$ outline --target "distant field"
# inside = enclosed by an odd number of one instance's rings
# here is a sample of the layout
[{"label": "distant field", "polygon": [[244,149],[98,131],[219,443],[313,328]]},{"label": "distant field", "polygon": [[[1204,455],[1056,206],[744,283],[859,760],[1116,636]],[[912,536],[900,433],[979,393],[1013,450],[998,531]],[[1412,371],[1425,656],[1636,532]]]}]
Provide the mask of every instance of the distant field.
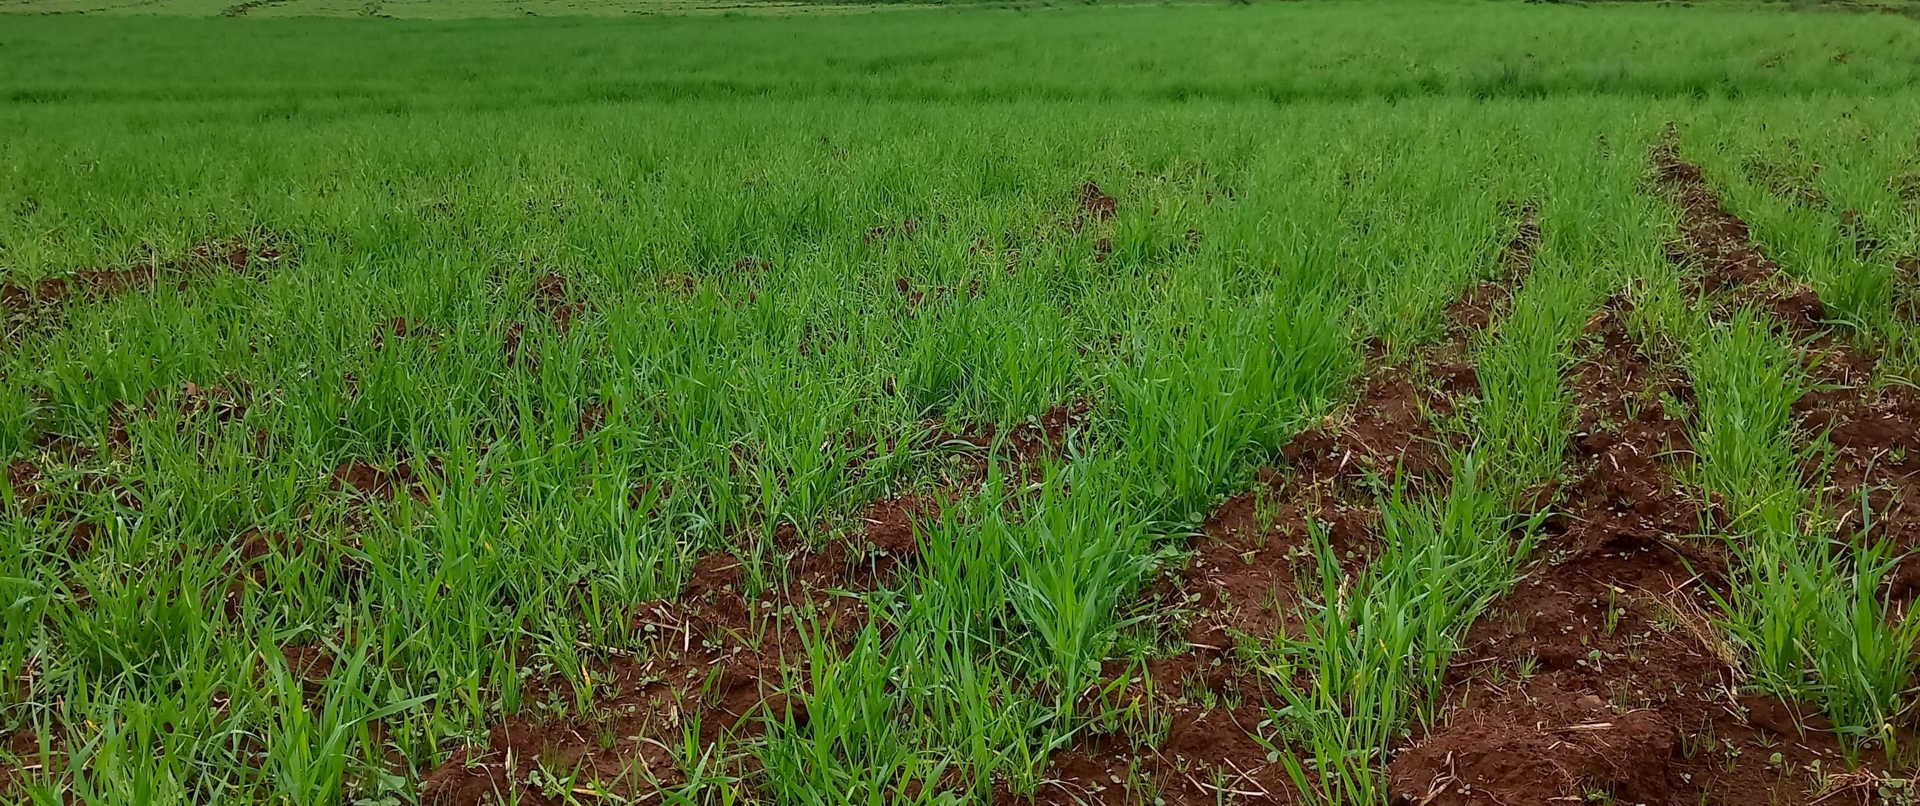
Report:
[{"label": "distant field", "polygon": [[0,25],[0,803],[1046,803],[1161,804],[1914,803],[1920,541],[1920,24],[1901,15],[1763,6],[1568,5],[1470,2],[903,9],[891,14],[472,20],[263,19],[280,15],[490,16],[694,8],[650,4],[266,3],[128,4],[2,1]]},{"label": "distant field", "polygon": [[[927,8],[948,5],[1037,9],[1099,5],[1143,5],[1148,3],[1117,0],[900,0],[896,2],[853,2],[844,0],[541,0],[0,0],[0,13],[161,16],[336,17],[349,16],[434,20],[539,16],[562,17],[596,17],[671,14],[717,14],[756,15],[834,14]],[[1917,0],[1798,0],[1718,0],[1731,8],[1814,9],[1882,13],[1920,13]]]},{"label": "distant field", "polygon": [[790,15],[856,13],[924,8],[930,4],[900,3],[885,4],[797,2],[782,0],[0,0],[0,13],[113,15],[117,16],[256,17],[368,17],[427,20],[540,16],[563,17],[599,17],[666,14],[698,14]]},{"label": "distant field", "polygon": [[[223,17],[366,17],[424,20],[442,20],[538,16],[555,17],[606,17],[672,14],[793,15],[858,13],[934,8],[945,6],[1031,10],[1096,6],[1171,5],[1169,0],[1153,3],[1142,0],[900,0],[873,2],[850,0],[0,0],[0,14]],[[1919,0],[1708,0],[1706,5],[1735,10],[1748,9],[1920,14]]]}]

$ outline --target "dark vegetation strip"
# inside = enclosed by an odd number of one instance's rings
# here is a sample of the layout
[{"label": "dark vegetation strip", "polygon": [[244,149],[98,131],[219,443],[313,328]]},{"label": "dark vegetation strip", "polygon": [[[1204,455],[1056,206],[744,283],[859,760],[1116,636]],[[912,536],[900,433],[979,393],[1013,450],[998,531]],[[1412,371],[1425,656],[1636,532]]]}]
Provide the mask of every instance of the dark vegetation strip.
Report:
[{"label": "dark vegetation strip", "polygon": [[227,17],[237,17],[244,16],[256,9],[285,4],[293,0],[246,0],[242,2],[227,6],[220,11],[220,16]]},{"label": "dark vegetation strip", "polygon": [[[837,20],[741,21],[723,34],[691,25],[606,20],[586,30],[568,24],[526,31],[465,25],[487,82],[422,96],[412,89],[437,78],[450,48],[424,46],[406,31],[353,30],[355,48],[332,47],[332,39],[308,33],[342,22],[328,19],[260,27],[242,38],[202,21],[149,18],[87,22],[92,36],[67,33],[70,22],[15,15],[19,68],[11,71],[0,98],[41,105],[130,100],[278,100],[294,95],[340,93],[351,105],[380,110],[391,105],[520,108],[556,101],[588,104],[707,98],[807,98],[825,95],[907,100],[1334,100],[1441,97],[1526,99],[1586,94],[1678,99],[1906,88],[1915,80],[1911,42],[1887,43],[1880,26],[1841,20],[1717,10],[1610,10],[1602,17],[1554,7],[1529,11],[1529,27],[1545,40],[1502,38],[1479,49],[1449,48],[1452,43],[1515,24],[1509,9],[1395,7],[1364,12],[1361,24],[1379,40],[1426,55],[1417,63],[1386,72],[1366,63],[1367,48],[1346,40],[1340,16],[1288,7],[1249,10],[1231,35],[1221,36],[1172,10],[1131,10],[1128,17],[1071,15],[1037,20],[1033,29],[1008,29],[992,20],[953,19],[940,37],[915,29],[909,20],[851,25]],[[1751,57],[1752,42],[1798,33],[1808,43],[1785,63]],[[1116,65],[1090,41],[1119,37],[1145,42],[1138,64]],[[1662,55],[1659,69],[1619,70],[1616,54],[1637,46]],[[216,49],[258,69],[239,77],[195,58]],[[1276,36],[1303,45],[1298,62],[1266,62]],[[794,28],[804,28],[817,49],[797,54],[781,46]],[[1202,50],[1224,54],[1219,64],[1195,70],[1179,57]],[[1681,34],[1695,26],[1728,32],[1707,41]],[[1851,65],[1829,64],[1825,54],[1855,52]],[[1011,71],[982,56],[1007,53]],[[718,57],[740,47],[756,58]],[[971,37],[969,47],[953,47],[953,36]]]}]

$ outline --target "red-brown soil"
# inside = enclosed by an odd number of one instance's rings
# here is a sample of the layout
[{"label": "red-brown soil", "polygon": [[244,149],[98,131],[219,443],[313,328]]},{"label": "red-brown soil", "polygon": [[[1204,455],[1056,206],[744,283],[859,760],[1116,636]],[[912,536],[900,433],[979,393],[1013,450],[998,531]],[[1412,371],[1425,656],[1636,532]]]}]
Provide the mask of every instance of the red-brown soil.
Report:
[{"label": "red-brown soil", "polygon": [[[1540,561],[1510,595],[1474,625],[1449,675],[1444,701],[1452,703],[1431,732],[1396,752],[1389,769],[1392,798],[1402,804],[1593,802],[1746,804],[1866,801],[1874,774],[1844,774],[1821,781],[1819,771],[1847,771],[1837,739],[1817,714],[1771,697],[1739,696],[1739,672],[1708,624],[1714,604],[1707,592],[1725,584],[1727,558],[1686,536],[1712,528],[1710,507],[1691,497],[1673,473],[1688,457],[1685,425],[1667,416],[1661,398],[1692,399],[1685,380],[1665,374],[1627,338],[1617,305],[1595,321],[1588,353],[1572,380],[1582,409],[1575,482],[1565,488]],[[1819,327],[1818,302],[1792,286],[1748,239],[1745,223],[1725,212],[1694,166],[1684,163],[1670,143],[1653,156],[1659,178],[1681,207],[1683,241],[1671,256],[1702,271],[1697,291],[1764,305],[1795,330]]]},{"label": "red-brown soil", "polygon": [[[1920,548],[1920,400],[1910,388],[1889,384],[1876,389],[1872,384],[1873,363],[1846,349],[1830,345],[1824,352],[1815,351],[1812,375],[1818,385],[1794,405],[1801,427],[1811,436],[1825,435],[1829,451],[1816,455],[1807,470],[1809,477],[1824,480],[1820,490],[1839,523],[1842,534],[1887,541],[1902,552]],[[1920,557],[1904,560],[1894,593],[1904,602],[1920,591]]]},{"label": "red-brown soil", "polygon": [[561,274],[549,273],[539,278],[530,292],[530,300],[534,303],[535,309],[547,315],[556,330],[563,333],[569,332],[574,321],[591,309],[585,300],[568,301],[572,295],[568,281]]},{"label": "red-brown soil", "polygon": [[897,224],[882,224],[869,229],[864,236],[864,241],[869,244],[887,240],[896,234],[904,238],[909,238],[916,234],[922,222],[919,218],[908,218]]},{"label": "red-brown soil", "polygon": [[1703,296],[1728,291],[1727,297],[1736,304],[1753,306],[1773,313],[1779,322],[1801,334],[1819,331],[1826,317],[1825,307],[1811,289],[1788,276],[1753,243],[1747,223],[1726,210],[1698,167],[1680,158],[1676,143],[1671,137],[1652,154],[1657,181],[1679,207],[1682,241],[1669,247],[1669,257],[1676,262],[1698,268],[1696,291]]},{"label": "red-brown soil", "polygon": [[[1685,380],[1664,375],[1634,346],[1613,310],[1595,320],[1588,354],[1570,379],[1581,405],[1573,477],[1548,523],[1540,561],[1517,587],[1472,627],[1451,670],[1443,700],[1451,703],[1432,732],[1396,752],[1388,773],[1395,802],[1426,804],[1489,804],[1577,802],[1599,792],[1625,803],[1767,803],[1788,780],[1805,783],[1805,764],[1819,758],[1830,769],[1841,768],[1833,735],[1784,736],[1755,723],[1786,704],[1753,699],[1764,717],[1756,721],[1733,693],[1738,677],[1707,629],[1708,588],[1724,581],[1725,558],[1687,537],[1702,532],[1705,508],[1672,475],[1677,461],[1687,456],[1686,426],[1666,414],[1660,398],[1683,388]],[[1767,763],[1776,750],[1792,770]]]},{"label": "red-brown soil", "polygon": [[[1237,662],[1233,649],[1241,636],[1269,637],[1286,625],[1297,625],[1298,581],[1310,578],[1315,564],[1310,523],[1326,523],[1331,544],[1351,573],[1362,567],[1373,550],[1369,531],[1378,517],[1370,500],[1379,486],[1401,473],[1414,484],[1430,483],[1445,468],[1442,445],[1426,413],[1431,404],[1402,368],[1375,368],[1362,381],[1363,397],[1319,427],[1299,435],[1282,450],[1291,471],[1263,470],[1255,490],[1229,500],[1205,521],[1188,566],[1150,592],[1160,611],[1186,613],[1186,652],[1133,667],[1111,662],[1103,672],[1110,679],[1135,678],[1113,697],[1115,705],[1138,700],[1170,727],[1159,746],[1138,746],[1131,737],[1113,733],[1088,735],[1053,756],[1032,802],[1126,804],[1139,795],[1126,783],[1148,774],[1158,796],[1171,804],[1215,803],[1220,798],[1291,801],[1292,784],[1253,734],[1266,719],[1271,684]],[[996,793],[996,803],[1024,802],[1004,791]]]},{"label": "red-brown soil", "polygon": [[429,326],[420,320],[401,317],[393,317],[383,321],[375,328],[372,338],[374,350],[380,350],[385,348],[390,338],[395,340],[416,339],[437,340],[440,335],[438,329]]},{"label": "red-brown soil", "polygon": [[[422,479],[412,462],[403,457],[391,471],[383,470],[367,462],[352,460],[339,464],[330,476],[330,485],[333,490],[368,499],[391,500],[397,492],[405,490],[418,497],[425,495],[420,486]],[[438,474],[440,470],[440,459],[431,456],[426,463],[426,471]]]},{"label": "red-brown soil", "polygon": [[1317,565],[1311,529],[1318,522],[1350,572],[1356,572],[1372,554],[1370,533],[1378,521],[1372,498],[1397,476],[1410,486],[1431,487],[1447,469],[1443,443],[1428,415],[1435,406],[1402,369],[1378,368],[1362,379],[1363,396],[1327,425],[1302,433],[1281,450],[1290,472],[1267,471],[1256,490],[1231,499],[1209,516],[1183,579],[1196,615],[1186,631],[1189,643],[1222,651],[1233,647],[1236,635],[1268,637],[1281,628],[1297,599],[1295,582],[1301,574],[1312,575]]},{"label": "red-brown soil", "polygon": [[1582,406],[1575,478],[1550,521],[1542,559],[1510,595],[1474,625],[1450,673],[1444,700],[1452,704],[1433,731],[1397,753],[1389,770],[1395,802],[1414,804],[1488,804],[1584,802],[1602,794],[1618,803],[1810,803],[1837,792],[1832,802],[1862,802],[1870,775],[1840,776],[1821,786],[1811,764],[1833,773],[1847,770],[1837,738],[1816,713],[1776,698],[1738,695],[1739,673],[1708,627],[1712,589],[1724,589],[1727,559],[1709,544],[1686,539],[1707,529],[1708,508],[1674,479],[1673,472],[1688,454],[1684,424],[1665,415],[1661,393],[1685,397],[1685,379],[1664,375],[1626,336],[1616,309],[1596,321],[1597,332],[1572,382]]},{"label": "red-brown soil", "polygon": [[[1831,448],[1807,468],[1845,535],[1856,535],[1866,526],[1865,540],[1887,540],[1902,553],[1920,547],[1920,399],[1911,388],[1893,383],[1874,388],[1875,359],[1823,328],[1824,306],[1811,290],[1790,280],[1750,242],[1747,224],[1725,210],[1697,167],[1682,160],[1671,140],[1653,154],[1658,177],[1681,204],[1683,241],[1671,256],[1700,270],[1703,293],[1724,289],[1739,304],[1761,304],[1773,311],[1780,325],[1805,342],[1803,356],[1815,388],[1794,405],[1800,425],[1811,438],[1824,435]],[[1920,556],[1904,557],[1892,585],[1895,598],[1904,603],[1920,593]],[[1869,234],[1850,231],[1857,249],[1878,247]]]},{"label": "red-brown soil", "polygon": [[[554,329],[561,333],[570,332],[573,323],[593,309],[589,301],[573,299],[575,295],[571,285],[564,275],[550,272],[537,277],[526,296],[534,310],[549,319]],[[522,343],[525,338],[526,324],[522,322],[510,322],[505,325],[502,341],[502,353],[508,366],[522,366],[529,371],[537,371],[537,356],[522,354]],[[407,335],[405,320],[393,320],[396,324],[394,335],[402,337]],[[433,335],[431,330],[422,335]]]},{"label": "red-brown soil", "polygon": [[576,690],[562,678],[534,681],[523,695],[529,706],[492,728],[487,746],[467,748],[433,771],[422,784],[427,804],[480,804],[515,788],[523,803],[546,803],[527,779],[535,762],[581,772],[581,781],[598,781],[620,792],[645,793],[649,782],[672,786],[681,779],[671,755],[657,743],[673,744],[695,722],[704,747],[725,735],[756,735],[769,702],[784,708],[787,674],[804,675],[807,655],[800,627],[787,607],[823,604],[822,622],[834,634],[843,634],[866,620],[856,601],[814,588],[789,594],[776,590],[750,601],[742,592],[747,576],[744,563],[722,552],[700,558],[679,601],[644,605],[635,616],[635,626],[647,639],[647,649],[637,654],[619,654],[591,666],[594,706],[591,714],[542,719],[534,705],[555,698],[571,703]]},{"label": "red-brown soil", "polygon": [[596,403],[584,405],[576,421],[575,438],[582,441],[605,426],[609,412],[608,407],[603,403]]},{"label": "red-brown soil", "polygon": [[[29,764],[39,758],[40,750],[39,737],[33,729],[23,728],[9,735],[5,744],[5,754]],[[0,761],[0,793],[15,794],[12,789],[16,780],[26,780],[28,775],[8,762]]]},{"label": "red-brown soil", "polygon": [[1089,181],[1080,188],[1077,199],[1079,211],[1078,222],[1083,223],[1090,221],[1107,221],[1117,214],[1118,203],[1115,198],[1107,194],[1096,184]]},{"label": "red-brown soil", "polygon": [[281,650],[286,670],[292,681],[301,688],[303,702],[309,709],[321,707],[325,693],[325,682],[333,675],[336,664],[335,656],[325,647],[315,642],[283,646]]},{"label": "red-brown soil", "polygon": [[920,307],[929,300],[972,299],[980,295],[983,287],[979,279],[970,280],[965,286],[917,286],[911,278],[904,276],[897,276],[894,281],[894,292],[906,300],[909,315],[916,315]]},{"label": "red-brown soil", "polygon": [[961,449],[954,458],[957,465],[949,470],[945,482],[948,487],[958,489],[977,486],[987,479],[990,464],[997,461],[1011,483],[1038,480],[1043,462],[1064,457],[1073,449],[1076,441],[1084,438],[1094,404],[1089,399],[1079,398],[1050,408],[1035,421],[1024,422],[1003,432],[992,423],[968,424],[954,431],[944,420],[932,419],[925,423],[929,447],[942,446]]},{"label": "red-brown soil", "polygon": [[916,531],[918,525],[938,519],[942,510],[941,501],[931,496],[908,494],[875,501],[860,516],[860,532],[854,538],[843,543],[831,543],[820,555],[830,555],[836,551],[844,551],[852,565],[851,570],[843,571],[858,590],[876,589],[891,583],[899,572],[919,562],[920,546]]},{"label": "red-brown soil", "polygon": [[[1374,553],[1375,497],[1397,482],[1413,490],[1436,489],[1446,482],[1449,440],[1435,425],[1457,407],[1456,399],[1478,394],[1478,382],[1465,358],[1469,343],[1507,308],[1513,286],[1528,274],[1541,235],[1529,208],[1524,208],[1517,234],[1501,252],[1502,282],[1478,285],[1448,308],[1448,336],[1408,366],[1386,366],[1374,356],[1358,382],[1359,398],[1282,447],[1286,470],[1262,469],[1256,489],[1228,500],[1205,521],[1186,567],[1148,592],[1154,610],[1183,614],[1186,652],[1131,667],[1109,662],[1105,677],[1129,680],[1114,699],[1139,702],[1169,726],[1167,738],[1155,747],[1118,733],[1087,735],[1052,757],[1033,802],[1129,804],[1144,794],[1134,788],[1143,774],[1160,803],[1197,805],[1225,802],[1296,802],[1298,793],[1281,765],[1268,761],[1269,747],[1256,738],[1275,703],[1270,682],[1244,666],[1234,650],[1242,638],[1264,639],[1300,627],[1297,606],[1317,581],[1313,529],[1320,526],[1349,576],[1359,573]],[[996,803],[1023,802],[1003,791],[996,793]]]},{"label": "red-brown soil", "polygon": [[[1536,207],[1529,203],[1516,208],[1518,222],[1515,235],[1501,250],[1498,258],[1503,271],[1497,281],[1480,283],[1447,307],[1447,316],[1456,329],[1471,332],[1483,331],[1509,307],[1514,290],[1531,270],[1534,256],[1539,247],[1542,235],[1536,217]],[[1477,381],[1470,376],[1460,387],[1477,389]],[[1469,364],[1451,364],[1450,369],[1472,371]]]},{"label": "red-brown soil", "polygon": [[[645,648],[638,653],[606,651],[590,663],[595,706],[591,714],[546,719],[527,708],[495,725],[486,744],[462,749],[429,774],[422,787],[427,804],[481,804],[513,789],[523,803],[545,803],[527,781],[535,759],[554,769],[581,770],[581,781],[598,781],[618,792],[647,797],[654,787],[678,784],[681,776],[663,745],[676,745],[687,726],[697,721],[701,746],[710,747],[722,737],[749,738],[763,731],[763,718],[792,716],[804,724],[805,690],[792,690],[789,681],[803,686],[809,667],[806,630],[823,628],[823,637],[840,650],[870,621],[859,594],[886,586],[920,559],[916,525],[941,517],[943,494],[908,493],[875,501],[861,512],[849,533],[813,547],[789,524],[781,524],[768,539],[773,578],[752,598],[747,563],[726,552],[708,553],[696,562],[682,596],[642,606],[632,622]],[[990,426],[956,434],[930,422],[932,446],[964,446],[958,471],[947,479],[946,490],[958,494],[985,479],[989,460],[1002,461],[1010,477],[1024,478],[1040,460],[1061,455],[1086,422],[1091,402],[1079,400],[1052,408],[1039,418],[998,435]],[[336,473],[337,484],[361,495],[390,497],[410,480],[360,463],[346,463]],[[523,701],[573,700],[574,685],[557,675],[529,683]]]}]

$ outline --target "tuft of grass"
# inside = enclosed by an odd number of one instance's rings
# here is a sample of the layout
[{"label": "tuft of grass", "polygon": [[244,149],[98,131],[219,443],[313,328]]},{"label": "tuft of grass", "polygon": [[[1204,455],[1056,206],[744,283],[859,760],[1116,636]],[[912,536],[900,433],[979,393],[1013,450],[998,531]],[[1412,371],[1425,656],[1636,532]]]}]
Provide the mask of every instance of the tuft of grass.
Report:
[{"label": "tuft of grass", "polygon": [[1302,792],[1321,803],[1372,803],[1386,800],[1379,772],[1385,753],[1412,720],[1431,725],[1441,684],[1461,635],[1485,607],[1512,585],[1516,563],[1529,552],[1534,536],[1527,523],[1516,523],[1498,490],[1483,486],[1481,459],[1468,453],[1455,460],[1452,489],[1435,500],[1410,499],[1400,487],[1382,504],[1381,551],[1362,576],[1349,580],[1323,534],[1315,534],[1320,584],[1300,636],[1281,636],[1263,655],[1285,705],[1272,714],[1280,736],[1302,750],[1303,758],[1282,752],[1279,759]]}]

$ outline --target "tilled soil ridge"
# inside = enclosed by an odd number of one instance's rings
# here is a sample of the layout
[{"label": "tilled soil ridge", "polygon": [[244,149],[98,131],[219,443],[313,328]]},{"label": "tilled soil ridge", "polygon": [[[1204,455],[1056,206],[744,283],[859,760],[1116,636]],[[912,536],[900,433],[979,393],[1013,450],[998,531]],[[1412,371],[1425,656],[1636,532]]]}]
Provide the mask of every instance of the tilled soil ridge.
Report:
[{"label": "tilled soil ridge", "polygon": [[[1724,590],[1728,558],[1687,538],[1721,519],[1674,477],[1689,457],[1685,424],[1667,415],[1665,402],[1693,399],[1688,381],[1661,371],[1634,343],[1622,325],[1624,306],[1616,302],[1590,325],[1589,350],[1573,377],[1581,401],[1577,477],[1550,523],[1547,556],[1509,596],[1475,624],[1448,681],[1450,707],[1432,732],[1398,752],[1389,769],[1392,799],[1410,804],[1590,802],[1594,797],[1633,803],[1774,803],[1867,802],[1884,766],[1851,773],[1838,740],[1817,712],[1774,697],[1740,696],[1737,663],[1712,632],[1710,590]],[[1875,476],[1873,460],[1913,439],[1905,405],[1865,391],[1872,366],[1823,333],[1824,308],[1808,288],[1788,278],[1752,243],[1746,223],[1724,209],[1697,167],[1684,162],[1670,141],[1654,153],[1655,174],[1682,211],[1681,234],[1669,257],[1701,271],[1692,292],[1770,311],[1787,331],[1807,339],[1809,364],[1824,386],[1801,402],[1802,426],[1831,435],[1835,449],[1832,480],[1845,494],[1871,490],[1889,495],[1887,511],[1904,512],[1905,462],[1891,462]]]},{"label": "tilled soil ridge", "polygon": [[1570,379],[1580,401],[1575,478],[1547,525],[1542,560],[1511,593],[1474,624],[1450,672],[1445,699],[1452,704],[1433,731],[1397,753],[1388,770],[1394,801],[1411,804],[1495,804],[1577,802],[1597,793],[1624,803],[1763,803],[1811,801],[1810,764],[1844,770],[1839,744],[1831,733],[1800,733],[1789,715],[1801,710],[1778,699],[1736,696],[1738,674],[1707,623],[1711,589],[1724,585],[1726,557],[1686,537],[1701,532],[1708,509],[1673,476],[1679,458],[1687,455],[1686,426],[1666,413],[1661,398],[1686,395],[1686,380],[1662,373],[1626,334],[1618,304],[1593,322],[1588,351]]},{"label": "tilled soil ridge", "polygon": [[[1772,311],[1779,326],[1803,342],[1803,362],[1816,387],[1793,406],[1800,427],[1809,438],[1826,441],[1809,461],[1806,473],[1845,536],[1888,541],[1900,553],[1920,548],[1920,395],[1902,384],[1875,385],[1876,357],[1845,341],[1825,325],[1826,308],[1812,290],[1788,277],[1751,242],[1746,222],[1724,209],[1698,167],[1682,159],[1671,139],[1654,152],[1653,161],[1658,179],[1681,207],[1683,240],[1669,256],[1700,270],[1700,292],[1711,294],[1724,289],[1734,303]],[[1903,607],[1920,593],[1920,556],[1904,558],[1890,592]]]}]

